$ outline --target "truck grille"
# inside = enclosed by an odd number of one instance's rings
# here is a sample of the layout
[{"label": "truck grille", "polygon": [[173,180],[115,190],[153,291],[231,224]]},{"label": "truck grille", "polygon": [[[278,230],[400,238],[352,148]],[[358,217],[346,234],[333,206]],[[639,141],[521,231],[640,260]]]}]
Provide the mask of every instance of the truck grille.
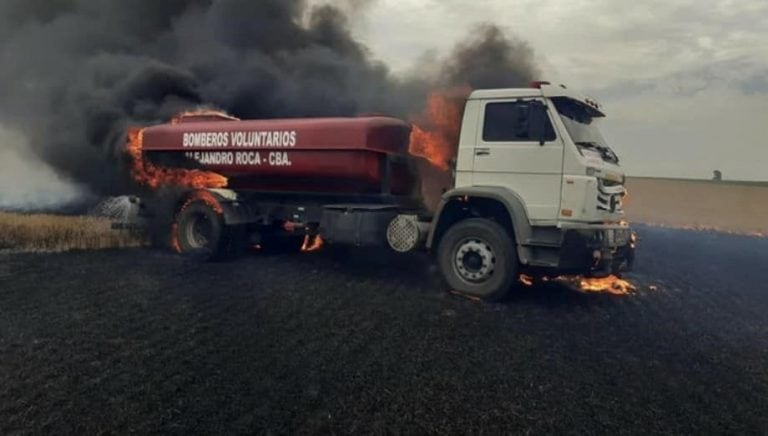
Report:
[{"label": "truck grille", "polygon": [[616,181],[604,179],[602,179],[601,182],[602,186],[607,187],[611,187],[622,186],[622,184],[620,181]]},{"label": "truck grille", "polygon": [[611,213],[623,213],[622,203],[622,199],[625,193],[625,189],[620,183],[612,182],[608,182],[601,180],[598,187],[597,202],[597,209],[603,211]]}]

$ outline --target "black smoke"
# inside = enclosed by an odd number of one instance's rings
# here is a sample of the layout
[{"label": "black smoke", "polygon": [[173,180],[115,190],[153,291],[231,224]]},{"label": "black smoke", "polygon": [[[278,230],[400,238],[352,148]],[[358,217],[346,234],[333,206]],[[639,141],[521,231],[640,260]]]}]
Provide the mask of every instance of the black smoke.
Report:
[{"label": "black smoke", "polygon": [[475,87],[520,86],[536,76],[531,50],[523,42],[506,37],[499,28],[487,24],[472,30],[467,42],[460,44],[451,56],[445,58],[439,75],[398,78],[386,65],[376,60],[362,43],[353,37],[348,20],[360,13],[367,3],[348,0],[332,5],[315,6],[299,0],[0,0],[0,123],[25,134],[32,152],[59,172],[101,194],[121,193],[128,188],[128,179],[120,166],[121,146],[126,126],[164,121],[182,109],[201,105],[221,108],[241,118],[350,115],[368,112],[388,113],[403,117],[418,111],[430,87],[468,85]]},{"label": "black smoke", "polygon": [[533,80],[537,73],[537,68],[533,60],[533,50],[523,41],[508,38],[498,26],[487,24],[476,26],[470,40],[458,44],[452,55],[443,66],[442,79],[445,83],[457,86],[468,85],[473,89],[496,88],[522,86]]}]

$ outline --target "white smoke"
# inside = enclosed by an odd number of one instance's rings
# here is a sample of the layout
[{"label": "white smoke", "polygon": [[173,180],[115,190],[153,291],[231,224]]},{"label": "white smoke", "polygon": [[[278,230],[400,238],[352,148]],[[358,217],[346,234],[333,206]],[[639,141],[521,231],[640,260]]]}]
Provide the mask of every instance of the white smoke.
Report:
[{"label": "white smoke", "polygon": [[42,211],[64,208],[85,201],[91,195],[85,187],[78,185],[56,173],[52,167],[46,164],[29,151],[27,143],[21,135],[0,126],[0,210],[23,211],[27,212]]}]

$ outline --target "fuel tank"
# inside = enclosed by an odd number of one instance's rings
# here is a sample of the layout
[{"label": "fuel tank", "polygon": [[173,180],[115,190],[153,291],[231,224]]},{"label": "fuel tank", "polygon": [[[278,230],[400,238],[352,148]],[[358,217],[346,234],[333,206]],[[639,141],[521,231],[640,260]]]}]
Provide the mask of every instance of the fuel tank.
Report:
[{"label": "fuel tank", "polygon": [[259,120],[239,120],[228,117],[192,117],[177,118],[173,123],[152,126],[144,130],[142,148],[145,159],[164,167],[200,168],[216,172],[229,178],[229,188],[241,190],[295,192],[410,195],[418,190],[415,164],[408,152],[410,125],[400,119],[383,116],[347,118],[310,118]]}]

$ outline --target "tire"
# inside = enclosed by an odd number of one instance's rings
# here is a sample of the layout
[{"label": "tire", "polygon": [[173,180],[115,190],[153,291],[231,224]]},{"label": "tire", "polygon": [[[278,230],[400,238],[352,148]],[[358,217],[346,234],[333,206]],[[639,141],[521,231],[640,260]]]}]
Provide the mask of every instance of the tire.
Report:
[{"label": "tire", "polygon": [[516,280],[519,267],[515,244],[512,237],[500,224],[487,219],[473,218],[458,222],[448,230],[440,242],[437,255],[439,267],[444,279],[451,289],[467,296],[488,301],[498,301],[508,294]]},{"label": "tire", "polygon": [[629,245],[620,248],[616,253],[620,256],[618,261],[614,261],[611,266],[611,270],[612,274],[619,276],[624,273],[630,272],[633,270],[635,258],[635,251],[634,247]]},{"label": "tire", "polygon": [[213,208],[203,201],[195,201],[180,211],[177,219],[176,236],[180,253],[202,261],[215,260],[225,257],[228,251],[229,244],[222,216],[216,212]]}]

